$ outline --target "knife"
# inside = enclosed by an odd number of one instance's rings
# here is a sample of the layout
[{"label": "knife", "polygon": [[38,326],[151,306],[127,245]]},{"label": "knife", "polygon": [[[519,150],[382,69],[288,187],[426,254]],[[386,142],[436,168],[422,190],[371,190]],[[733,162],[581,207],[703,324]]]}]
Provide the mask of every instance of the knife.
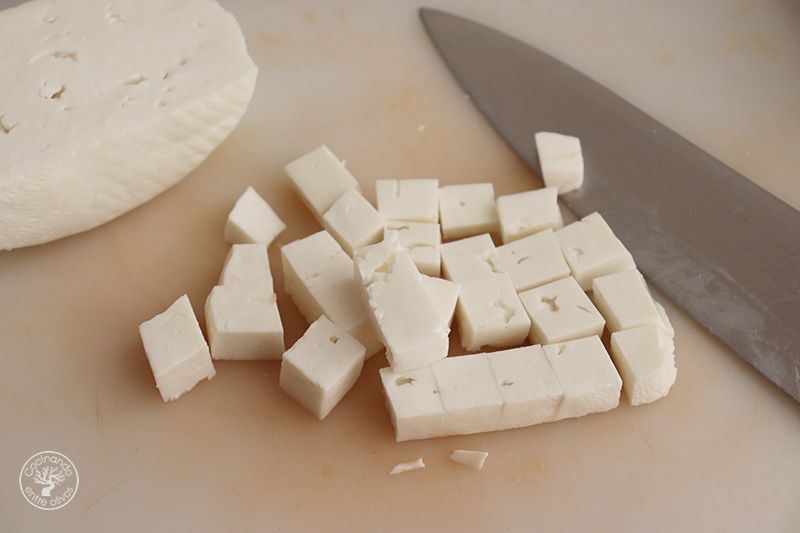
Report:
[{"label": "knife", "polygon": [[581,141],[585,166],[584,186],[560,197],[580,217],[598,210],[633,255],[640,272],[708,330],[789,395],[800,403],[800,212],[763,189],[595,81],[536,48],[493,29],[458,16],[423,7],[419,13],[429,35],[453,75],[495,129],[535,173],[539,168],[534,139],[536,131],[550,131],[577,136]]}]

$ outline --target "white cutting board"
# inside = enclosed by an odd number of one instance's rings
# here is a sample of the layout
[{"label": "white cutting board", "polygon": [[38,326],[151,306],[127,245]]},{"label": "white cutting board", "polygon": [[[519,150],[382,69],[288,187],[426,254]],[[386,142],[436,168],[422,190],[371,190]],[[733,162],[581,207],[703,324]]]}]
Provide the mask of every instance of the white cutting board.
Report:
[{"label": "white cutting board", "polygon": [[[434,177],[445,183],[493,181],[497,195],[540,186],[535,175],[515,157],[462,94],[423,33],[414,2],[253,2],[229,0],[223,3],[240,19],[252,56],[261,69],[256,95],[240,127],[201,167],[172,189],[141,208],[94,231],[38,247],[0,253],[0,529],[7,531],[441,530],[796,531],[800,525],[800,407],[660,295],[676,327],[678,380],[668,398],[636,409],[626,404],[605,414],[512,431],[395,444],[376,371],[387,363],[381,354],[368,361],[360,381],[326,420],[320,423],[279,390],[277,363],[218,363],[217,376],[169,405],[160,401],[136,328],[186,292],[199,313],[229,248],[221,239],[225,217],[240,193],[252,184],[290,226],[279,239],[282,244],[318,230],[282,175],[283,164],[324,142],[345,160],[371,200],[377,178]],[[654,3],[633,1],[511,2],[432,0],[431,5],[472,17],[535,44],[593,76],[796,207],[800,207],[800,110],[796,98],[800,80],[800,9],[796,3],[723,1]],[[42,450],[60,451],[75,463],[81,482],[72,502],[56,511],[41,511],[26,503],[17,484],[25,459]],[[279,287],[278,296],[289,346],[303,333],[305,323]],[[486,450],[490,455],[482,471],[473,471],[447,460],[455,448]],[[390,477],[394,464],[423,457],[428,468]],[[279,253],[273,247],[271,256],[280,284]]]}]

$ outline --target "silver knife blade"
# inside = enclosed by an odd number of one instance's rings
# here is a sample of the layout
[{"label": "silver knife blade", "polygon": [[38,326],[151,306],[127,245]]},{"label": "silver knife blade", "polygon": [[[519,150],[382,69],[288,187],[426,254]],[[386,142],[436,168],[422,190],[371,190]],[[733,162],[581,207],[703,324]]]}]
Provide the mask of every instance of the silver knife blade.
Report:
[{"label": "silver knife blade", "polygon": [[763,189],[595,81],[540,50],[496,30],[455,15],[425,8],[419,12],[427,32],[453,75],[495,129],[533,170],[539,172],[534,137],[536,131],[553,131],[581,138],[585,167],[584,187],[561,197],[580,217],[598,210],[632,254],[641,272],[696,320],[789,395],[800,403],[800,212]]}]

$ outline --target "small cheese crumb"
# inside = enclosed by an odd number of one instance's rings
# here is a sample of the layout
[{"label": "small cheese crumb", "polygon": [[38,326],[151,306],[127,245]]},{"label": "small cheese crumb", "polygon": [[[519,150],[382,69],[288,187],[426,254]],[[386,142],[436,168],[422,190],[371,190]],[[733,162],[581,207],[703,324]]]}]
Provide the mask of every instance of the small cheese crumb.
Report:
[{"label": "small cheese crumb", "polygon": [[393,475],[417,469],[426,468],[422,458],[421,457],[414,461],[404,463],[400,463],[394,466],[390,472],[390,475]]},{"label": "small cheese crumb", "polygon": [[451,460],[462,465],[478,470],[482,469],[489,452],[457,449],[450,456]]}]

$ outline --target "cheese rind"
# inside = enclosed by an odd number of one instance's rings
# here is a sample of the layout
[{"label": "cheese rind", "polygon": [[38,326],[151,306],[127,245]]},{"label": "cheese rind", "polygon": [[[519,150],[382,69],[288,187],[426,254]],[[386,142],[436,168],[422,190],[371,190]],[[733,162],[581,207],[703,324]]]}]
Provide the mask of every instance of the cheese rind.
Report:
[{"label": "cheese rind", "polygon": [[322,315],[318,320],[314,322],[290,349],[283,354],[279,380],[279,386],[320,420],[324,419],[354,385],[361,372],[365,357],[365,348],[353,337]]},{"label": "cheese rind", "polygon": [[112,7],[87,0],[52,1],[35,0],[0,13],[0,35],[14,53],[0,56],[0,71],[14,74],[0,76],[0,94],[8,95],[0,112],[5,157],[0,160],[0,250],[42,243],[96,227],[151,199],[193,170],[237,125],[252,98],[258,70],[248,55],[241,31],[231,15],[212,0],[121,0]]},{"label": "cheese rind", "polygon": [[164,401],[174,400],[190,390],[203,379],[211,379],[216,374],[206,342],[187,295],[182,295],[168,309],[140,325],[139,329],[145,352],[155,379],[157,387]]}]

